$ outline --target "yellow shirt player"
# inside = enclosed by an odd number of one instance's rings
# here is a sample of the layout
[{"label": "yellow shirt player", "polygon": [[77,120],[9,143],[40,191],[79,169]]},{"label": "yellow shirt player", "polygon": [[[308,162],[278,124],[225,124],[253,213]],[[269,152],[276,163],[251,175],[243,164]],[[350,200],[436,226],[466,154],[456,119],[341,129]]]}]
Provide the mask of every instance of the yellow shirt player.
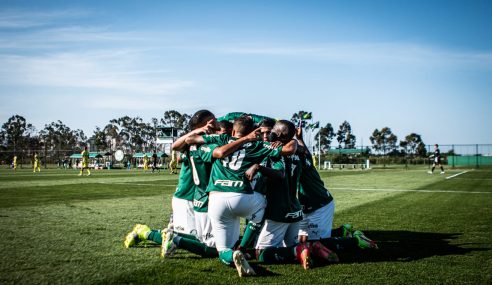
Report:
[{"label": "yellow shirt player", "polygon": [[34,156],[34,167],[33,172],[36,172],[36,169],[39,173],[40,171],[40,163],[39,158],[37,153],[35,153]]},{"label": "yellow shirt player", "polygon": [[313,163],[315,168],[318,169],[318,156],[315,154],[312,155]]},{"label": "yellow shirt player", "polygon": [[17,164],[17,157],[18,156],[14,155],[13,160],[13,168],[14,172],[16,172]]},{"label": "yellow shirt player", "polygon": [[169,164],[169,169],[171,174],[176,174],[177,172],[176,173],[177,166],[176,151],[173,150],[171,153],[171,160]]},{"label": "yellow shirt player", "polygon": [[148,170],[148,166],[149,158],[145,152],[143,159],[143,163],[144,163],[143,167],[144,171],[147,171]]},{"label": "yellow shirt player", "polygon": [[84,168],[85,169],[86,169],[88,174],[87,175],[87,176],[91,175],[89,168],[89,152],[86,145],[81,153],[82,157],[82,166],[80,171],[79,176],[82,176]]}]

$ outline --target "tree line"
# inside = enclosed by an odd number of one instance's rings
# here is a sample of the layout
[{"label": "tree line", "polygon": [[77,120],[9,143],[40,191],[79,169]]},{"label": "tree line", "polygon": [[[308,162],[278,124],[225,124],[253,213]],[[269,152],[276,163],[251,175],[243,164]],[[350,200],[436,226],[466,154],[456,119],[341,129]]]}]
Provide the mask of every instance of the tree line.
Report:
[{"label": "tree line", "polygon": [[[23,117],[19,115],[14,115],[5,122],[0,130],[0,149],[4,152],[18,152],[22,150],[64,150],[79,151],[89,143],[99,151],[113,151],[117,149],[122,149],[127,153],[149,151],[156,148],[157,126],[173,127],[179,129],[184,133],[188,131],[188,122],[192,116],[188,114],[179,112],[175,110],[170,110],[163,113],[162,118],[151,118],[150,122],[146,122],[140,117],[133,117],[125,116],[113,119],[103,126],[97,126],[89,138],[81,129],[72,129],[59,120],[47,124],[39,131]],[[292,115],[291,120],[297,126],[301,125],[304,129],[309,130],[314,134],[314,150],[325,154],[331,147],[335,140],[338,144],[337,148],[350,149],[356,147],[356,138],[348,121],[341,122],[336,132],[331,122],[320,128],[319,122],[314,122],[312,112],[300,111]],[[381,129],[375,129],[370,138],[374,154],[385,155],[408,155],[425,156],[427,151],[420,135],[412,132],[399,142],[397,137],[388,126]]]}]

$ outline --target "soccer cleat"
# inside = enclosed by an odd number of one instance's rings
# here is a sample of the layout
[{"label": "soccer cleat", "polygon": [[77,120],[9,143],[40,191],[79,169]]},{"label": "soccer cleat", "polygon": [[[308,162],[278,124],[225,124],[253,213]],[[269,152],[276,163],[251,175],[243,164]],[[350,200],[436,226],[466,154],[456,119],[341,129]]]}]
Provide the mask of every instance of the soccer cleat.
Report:
[{"label": "soccer cleat", "polygon": [[[160,253],[161,258],[166,258],[171,256],[177,248],[177,246],[174,242],[173,240],[176,235],[172,229],[168,229],[167,231],[161,231],[161,236],[163,240],[161,247],[161,255]],[[165,240],[164,238],[165,235]]]},{"label": "soccer cleat", "polygon": [[353,237],[357,238],[358,242],[358,246],[363,249],[378,249],[376,242],[366,237],[362,231],[356,231],[353,233]]},{"label": "soccer cleat", "polygon": [[233,258],[234,264],[237,270],[240,277],[256,275],[255,271],[251,267],[245,258],[242,252],[238,250],[237,250],[233,252]]},{"label": "soccer cleat", "polygon": [[352,237],[353,232],[353,228],[352,225],[347,223],[348,224],[344,224],[341,226],[342,230],[342,237]]},{"label": "soccer cleat", "polygon": [[440,174],[445,174],[445,172],[443,171],[441,171]]},{"label": "soccer cleat", "polygon": [[325,247],[320,241],[317,241],[312,243],[310,247],[311,253],[313,256],[330,263],[334,263],[339,262],[339,259],[336,253]]},{"label": "soccer cleat", "polygon": [[312,265],[312,261],[310,255],[309,249],[307,245],[303,243],[298,245],[297,245],[295,249],[296,253],[296,257],[299,262],[300,262],[304,269],[309,269]]},{"label": "soccer cleat", "polygon": [[146,240],[151,230],[147,225],[140,224],[136,224],[133,230],[135,232],[136,232],[140,240]]},{"label": "soccer cleat", "polygon": [[433,174],[433,172],[431,171],[426,172],[429,174]]},{"label": "soccer cleat", "polygon": [[135,244],[139,242],[138,234],[134,231],[133,230],[127,234],[124,243],[124,247],[127,248],[134,246]]}]

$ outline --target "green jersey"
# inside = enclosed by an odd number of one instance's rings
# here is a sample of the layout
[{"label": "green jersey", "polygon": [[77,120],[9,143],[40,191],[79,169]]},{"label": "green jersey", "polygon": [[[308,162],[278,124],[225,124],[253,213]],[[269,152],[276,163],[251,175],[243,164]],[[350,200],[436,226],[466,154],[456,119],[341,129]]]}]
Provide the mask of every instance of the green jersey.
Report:
[{"label": "green jersey", "polygon": [[252,117],[254,124],[258,125],[262,120],[267,118],[270,119],[272,119],[268,117],[259,115],[251,114],[240,112],[231,112],[233,113],[229,113],[221,117],[217,118],[217,121],[224,121],[224,120],[228,121],[232,123],[235,119],[240,117],[243,115],[248,115]]},{"label": "green jersey", "polygon": [[194,186],[194,197],[193,201],[194,211],[201,212],[208,212],[208,199],[207,186],[208,186],[213,159],[213,150],[218,146],[214,144],[204,145],[198,146],[194,145],[190,146],[189,155],[192,171]]},{"label": "green jersey", "polygon": [[195,188],[194,185],[192,172],[191,163],[189,158],[187,154],[188,150],[181,153],[181,161],[182,159],[181,169],[176,190],[174,194],[174,197],[182,199],[189,201],[193,201]]},{"label": "green jersey", "polygon": [[[215,160],[212,166],[211,175],[207,191],[232,192],[251,194],[253,193],[249,180],[246,178],[245,173],[253,164],[260,163],[268,156],[279,157],[281,153],[281,148],[273,148],[268,142],[258,141],[244,143],[237,151],[222,159]],[[225,145],[238,139],[225,134],[220,135],[203,135],[206,144],[216,144],[219,146]]]},{"label": "green jersey", "polygon": [[314,211],[330,203],[334,199],[325,187],[324,183],[321,178],[313,163],[312,157],[304,154],[299,154],[300,159],[304,161],[304,163],[300,179],[299,190],[298,196],[303,208],[304,213],[309,213]]},{"label": "green jersey", "polygon": [[267,206],[265,210],[265,219],[276,221],[276,222],[289,223],[297,222],[303,219],[303,214],[301,205],[297,197],[297,190],[301,173],[302,166],[302,162],[297,155],[283,156],[279,159],[272,159],[270,163],[271,168],[279,170],[284,173],[284,178],[280,181],[276,181],[272,179],[268,179],[267,184],[267,191],[266,196],[267,202]]},{"label": "green jersey", "polygon": [[[255,174],[255,176],[251,182],[251,185],[254,191],[264,195],[266,195],[267,187],[267,182],[268,178],[263,175],[259,172]],[[271,167],[269,163],[270,162],[270,158],[266,158],[259,164],[262,166],[267,167]]]}]

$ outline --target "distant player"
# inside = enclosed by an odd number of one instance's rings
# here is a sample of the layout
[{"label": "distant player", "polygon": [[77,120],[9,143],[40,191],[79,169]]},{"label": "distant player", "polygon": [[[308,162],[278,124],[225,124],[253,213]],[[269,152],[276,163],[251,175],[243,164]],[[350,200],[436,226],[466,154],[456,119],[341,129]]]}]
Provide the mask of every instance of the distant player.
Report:
[{"label": "distant player", "polygon": [[35,173],[36,171],[40,172],[40,162],[39,157],[37,152],[35,152],[34,157],[33,172]]},{"label": "distant player", "polygon": [[148,153],[144,153],[143,162],[143,169],[145,173],[147,171],[149,167],[148,168],[149,158],[147,154]]},{"label": "distant player", "polygon": [[12,165],[13,165],[13,169],[15,173],[16,172],[17,166],[17,157],[18,156],[14,155]]},{"label": "distant player", "polygon": [[434,147],[434,154],[429,157],[432,158],[433,158],[433,165],[431,171],[428,171],[429,174],[433,174],[436,165],[440,165],[439,166],[441,170],[440,174],[444,174],[445,172],[443,167],[441,163],[441,158],[440,151],[438,147],[438,144],[435,144]]},{"label": "distant player", "polygon": [[160,170],[157,166],[158,157],[156,152],[154,149],[153,152],[151,159],[152,157],[152,172],[153,174],[156,169],[159,173],[160,171]]},{"label": "distant player", "polygon": [[177,174],[177,170],[176,172],[177,166],[177,152],[174,150],[172,150],[171,153],[171,161],[169,163],[169,168],[170,174]]},{"label": "distant player", "polygon": [[81,152],[82,158],[82,165],[80,171],[79,176],[82,176],[83,174],[83,170],[86,169],[87,171],[87,176],[90,176],[91,174],[89,167],[89,152],[87,146],[85,146],[83,151]]}]

